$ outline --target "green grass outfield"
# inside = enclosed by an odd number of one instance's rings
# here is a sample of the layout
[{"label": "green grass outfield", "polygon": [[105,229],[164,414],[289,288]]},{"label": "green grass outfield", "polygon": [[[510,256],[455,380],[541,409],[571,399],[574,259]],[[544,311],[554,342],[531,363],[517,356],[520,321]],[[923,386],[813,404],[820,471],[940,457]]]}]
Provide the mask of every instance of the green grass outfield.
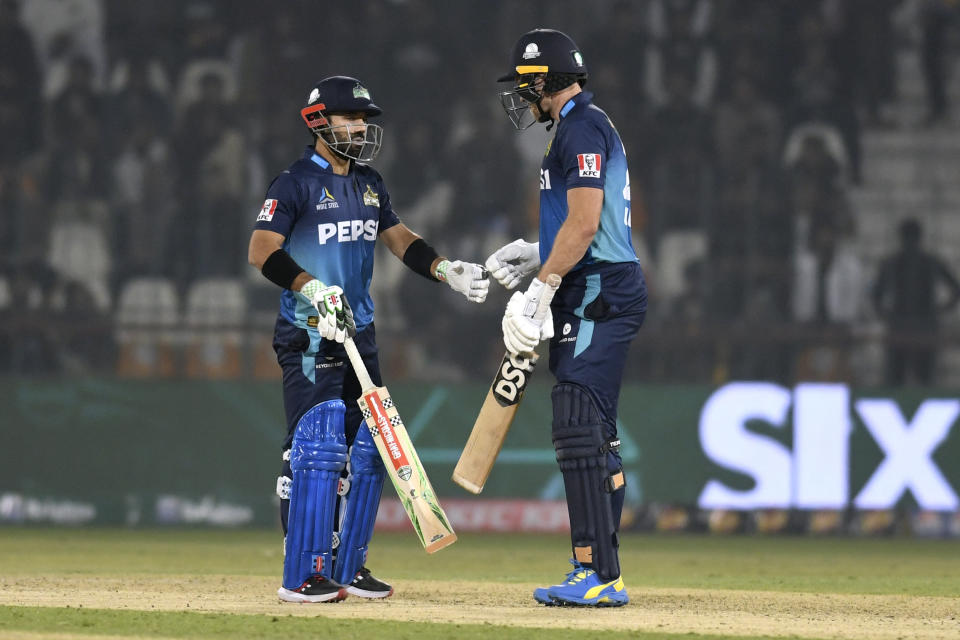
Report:
[{"label": "green grass outfield", "polygon": [[278,605],[275,596],[282,564],[279,533],[262,531],[47,529],[0,528],[0,638],[142,637],[199,638],[281,638],[314,637],[415,639],[456,638],[659,638],[960,638],[960,542],[942,540],[625,535],[621,543],[623,573],[632,601],[626,608],[598,610],[538,607],[529,595],[532,586],[556,583],[565,572],[569,543],[565,536],[503,535],[463,535],[455,545],[434,555],[425,554],[412,534],[376,534],[368,565],[397,586],[397,594],[385,603],[351,598],[340,604]]}]

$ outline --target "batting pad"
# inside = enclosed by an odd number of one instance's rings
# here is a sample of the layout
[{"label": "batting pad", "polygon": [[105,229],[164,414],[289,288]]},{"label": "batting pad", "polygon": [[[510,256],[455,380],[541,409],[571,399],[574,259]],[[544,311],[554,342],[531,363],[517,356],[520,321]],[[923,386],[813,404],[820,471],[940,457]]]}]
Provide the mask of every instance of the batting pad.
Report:
[{"label": "batting pad", "polygon": [[298,589],[311,575],[321,574],[328,578],[332,575],[332,551],[334,515],[339,477],[347,462],[347,450],[344,433],[345,404],[340,400],[330,400],[314,406],[300,420],[295,429],[290,458],[292,482],[285,549],[283,587],[290,590]]},{"label": "batting pad", "polygon": [[559,466],[564,480],[571,530],[573,555],[580,564],[594,569],[603,581],[615,580],[620,575],[617,532],[611,502],[611,474],[607,468],[607,444],[599,412],[590,394],[577,384],[562,383],[555,386],[552,393],[553,413],[553,441]]},{"label": "batting pad", "polygon": [[366,561],[369,544],[373,534],[374,526],[386,473],[381,457],[366,425],[361,423],[350,451],[350,464],[349,489],[344,498],[345,502],[333,576],[334,580],[342,584],[349,584]]}]

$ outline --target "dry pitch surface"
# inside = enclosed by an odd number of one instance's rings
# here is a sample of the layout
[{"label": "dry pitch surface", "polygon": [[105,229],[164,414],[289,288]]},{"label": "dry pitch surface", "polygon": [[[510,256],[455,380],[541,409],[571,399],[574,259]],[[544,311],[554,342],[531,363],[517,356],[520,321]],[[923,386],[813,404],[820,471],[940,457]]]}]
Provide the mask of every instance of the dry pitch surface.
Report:
[{"label": "dry pitch surface", "polygon": [[395,581],[396,595],[380,603],[351,598],[341,603],[310,606],[281,604],[270,595],[276,588],[276,580],[251,577],[226,581],[220,576],[171,576],[127,579],[84,576],[60,577],[53,582],[40,579],[3,579],[0,603],[9,605],[182,611],[359,618],[437,623],[476,624],[495,623],[521,627],[626,630],[747,636],[782,636],[786,637],[895,639],[906,638],[960,638],[960,601],[954,598],[905,596],[782,593],[761,591],[653,588],[633,589],[632,603],[624,608],[599,611],[537,606],[529,596],[536,584],[510,584],[493,592],[489,584],[460,581]]},{"label": "dry pitch surface", "polygon": [[[624,608],[600,610],[538,606],[530,596],[535,587],[562,577],[563,540],[557,537],[468,536],[435,556],[425,556],[411,535],[380,535],[369,564],[385,577],[395,576],[396,595],[382,602],[350,598],[338,604],[296,605],[278,603],[275,595],[280,558],[274,534],[259,532],[59,532],[0,529],[0,605],[15,606],[305,616],[428,623],[491,624],[538,629],[600,630],[741,637],[860,638],[873,640],[960,638],[960,544],[947,542],[774,539],[628,536],[624,541],[624,574],[632,601]],[[73,638],[78,629],[25,630],[0,626],[0,638]]]}]

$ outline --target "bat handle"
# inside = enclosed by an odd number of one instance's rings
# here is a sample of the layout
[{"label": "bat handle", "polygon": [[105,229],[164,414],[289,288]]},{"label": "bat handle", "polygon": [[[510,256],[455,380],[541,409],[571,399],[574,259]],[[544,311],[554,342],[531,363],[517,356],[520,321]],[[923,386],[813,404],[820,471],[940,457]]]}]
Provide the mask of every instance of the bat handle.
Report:
[{"label": "bat handle", "polygon": [[533,318],[537,321],[541,321],[545,318],[546,314],[550,307],[552,300],[558,289],[562,279],[558,274],[549,274],[546,279],[545,286],[540,296]]},{"label": "bat handle", "polygon": [[351,364],[360,384],[362,392],[364,392],[375,387],[375,386],[367,371],[362,358],[352,338],[348,336],[343,344]]}]

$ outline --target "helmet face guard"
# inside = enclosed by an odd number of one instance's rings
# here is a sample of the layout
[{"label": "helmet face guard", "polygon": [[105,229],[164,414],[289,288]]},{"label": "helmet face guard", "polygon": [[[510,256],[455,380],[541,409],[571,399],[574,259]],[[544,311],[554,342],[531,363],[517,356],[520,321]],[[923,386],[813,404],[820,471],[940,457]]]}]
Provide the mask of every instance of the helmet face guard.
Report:
[{"label": "helmet face guard", "polygon": [[[575,83],[579,83],[582,87],[586,82],[586,75],[546,72],[548,73],[526,73],[517,76],[516,84],[512,90],[500,92],[499,96],[501,104],[508,117],[517,129],[522,130],[531,126],[536,122],[552,122],[552,118],[541,105],[541,100],[545,93],[556,93]],[[539,114],[538,118],[531,109],[535,105]]]},{"label": "helmet face guard", "polygon": [[501,105],[512,124],[519,130],[524,130],[535,124],[538,120],[533,111],[533,104],[521,96],[516,90],[499,92],[499,97]]},{"label": "helmet face guard", "polygon": [[[537,89],[537,74],[529,73],[518,76],[516,84],[511,90],[500,92],[499,97],[501,105],[510,120],[518,130],[523,130],[538,122],[550,120],[549,115],[545,114],[540,105],[540,101],[543,96],[542,90]],[[540,113],[538,118],[532,109],[535,105]]]},{"label": "helmet face guard", "polygon": [[362,162],[371,162],[378,154],[381,148],[383,128],[379,125],[369,123],[332,125],[325,111],[325,104],[319,103],[301,109],[301,114],[308,127],[315,134],[324,142],[331,151],[344,158]]}]

